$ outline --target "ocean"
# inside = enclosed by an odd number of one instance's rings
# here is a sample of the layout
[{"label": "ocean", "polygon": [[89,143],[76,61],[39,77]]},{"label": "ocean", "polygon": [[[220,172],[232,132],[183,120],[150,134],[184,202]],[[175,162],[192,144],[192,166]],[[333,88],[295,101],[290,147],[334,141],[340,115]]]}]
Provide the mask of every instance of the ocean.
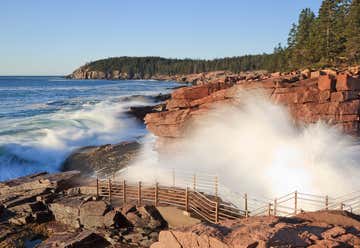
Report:
[{"label": "ocean", "polygon": [[0,82],[0,181],[42,171],[54,172],[59,170],[64,159],[76,149],[85,146],[108,144],[113,144],[128,140],[133,140],[148,134],[144,124],[125,113],[131,106],[155,104],[154,95],[170,93],[172,88],[179,86],[177,82],[164,82],[148,80],[124,80],[120,81],[104,80],[70,80],[55,76],[47,77],[8,77],[2,76]]}]

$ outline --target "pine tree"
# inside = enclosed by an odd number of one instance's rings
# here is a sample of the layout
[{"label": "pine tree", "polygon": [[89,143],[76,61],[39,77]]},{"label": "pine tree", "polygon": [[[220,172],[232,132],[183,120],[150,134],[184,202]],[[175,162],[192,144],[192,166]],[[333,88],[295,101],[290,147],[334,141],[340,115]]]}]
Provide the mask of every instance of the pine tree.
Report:
[{"label": "pine tree", "polygon": [[346,39],[344,30],[345,25],[345,21],[348,10],[349,0],[324,0],[321,6],[319,11],[319,15],[317,23],[317,36],[318,42],[317,49],[319,49],[322,61],[329,64],[335,64],[338,58],[344,53],[345,49],[344,43],[345,45]]},{"label": "pine tree", "polygon": [[346,20],[347,20],[346,35],[347,40],[346,43],[346,54],[350,62],[351,63],[355,63],[360,62],[360,0],[353,0],[351,4],[348,16]]}]

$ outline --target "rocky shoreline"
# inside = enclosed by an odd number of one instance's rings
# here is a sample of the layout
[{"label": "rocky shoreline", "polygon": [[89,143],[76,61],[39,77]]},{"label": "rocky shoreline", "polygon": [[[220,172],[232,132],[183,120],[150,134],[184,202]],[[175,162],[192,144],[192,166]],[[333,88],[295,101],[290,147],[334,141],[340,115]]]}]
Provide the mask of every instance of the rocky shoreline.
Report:
[{"label": "rocky shoreline", "polygon": [[276,73],[257,77],[245,78],[240,75],[227,75],[219,74],[209,82],[175,90],[172,94],[171,99],[166,102],[166,110],[161,112],[148,114],[145,118],[145,122],[149,130],[157,136],[165,140],[184,137],[191,123],[195,121],[212,109],[222,104],[239,105],[242,100],[238,93],[242,91],[261,90],[264,96],[273,102],[281,104],[287,107],[295,121],[301,124],[315,123],[320,120],[340,128],[343,132],[356,136],[360,134],[359,116],[360,108],[360,66],[341,71],[331,70],[312,71],[308,70],[286,74]]},{"label": "rocky shoreline", "polygon": [[189,248],[198,247],[218,248],[258,247],[356,247],[360,245],[360,216],[343,211],[326,211],[303,213],[291,218],[269,216],[265,217],[254,217],[222,222],[218,225],[203,222],[182,227],[170,227],[166,216],[161,213],[160,207],[150,205],[123,204],[115,199],[110,202],[107,197],[96,197],[95,181],[88,177],[82,177],[78,170],[54,174],[40,173],[0,183],[0,247],[36,247],[40,248],[55,247],[71,248],[90,247],[150,247],[154,248],[177,247]]}]

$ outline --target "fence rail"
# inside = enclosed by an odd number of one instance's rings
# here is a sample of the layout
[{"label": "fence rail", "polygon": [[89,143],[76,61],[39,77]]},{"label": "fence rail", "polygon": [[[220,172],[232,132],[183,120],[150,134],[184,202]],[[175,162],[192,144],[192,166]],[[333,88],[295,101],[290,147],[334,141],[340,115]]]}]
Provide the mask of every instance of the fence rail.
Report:
[{"label": "fence rail", "polygon": [[114,199],[120,200],[124,203],[131,202],[138,204],[168,205],[177,207],[193,214],[203,219],[212,223],[217,223],[222,220],[235,219],[253,216],[273,215],[280,216],[291,216],[303,212],[323,210],[345,210],[353,213],[360,214],[360,191],[355,192],[336,198],[299,192],[295,191],[277,198],[273,199],[257,197],[252,196],[248,198],[248,194],[237,194],[233,192],[223,191],[216,175],[206,174],[199,174],[173,170],[162,173],[168,175],[169,180],[163,181],[160,185],[159,183],[151,184],[145,184],[141,182],[131,183],[121,179],[126,178],[126,173],[121,172],[119,177],[113,174],[109,175],[98,173],[98,175],[111,176],[107,179],[97,177],[97,195],[100,196],[108,197],[110,201]]},{"label": "fence rail", "polygon": [[132,202],[141,205],[145,202],[156,206],[161,205],[168,205],[177,207],[193,214],[211,223],[218,223],[220,220],[241,218],[246,216],[245,212],[240,210],[228,203],[222,202],[218,197],[204,194],[193,189],[188,188],[172,187],[159,185],[158,183],[152,186],[142,185],[141,181],[136,184],[129,183],[124,180],[120,182],[109,179],[102,180],[97,178],[96,183],[97,190],[96,191],[98,196],[108,197],[109,201],[120,200],[124,203]]}]

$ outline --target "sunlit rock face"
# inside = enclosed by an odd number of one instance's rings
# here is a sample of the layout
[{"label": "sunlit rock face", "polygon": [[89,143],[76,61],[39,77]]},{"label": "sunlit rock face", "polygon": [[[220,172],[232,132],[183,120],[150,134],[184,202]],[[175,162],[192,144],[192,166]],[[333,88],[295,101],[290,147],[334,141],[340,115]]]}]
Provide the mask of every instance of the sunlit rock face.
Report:
[{"label": "sunlit rock face", "polygon": [[149,130],[157,136],[161,137],[176,138],[182,137],[192,120],[197,118],[220,104],[241,104],[242,101],[240,92],[244,90],[252,90],[257,89],[262,91],[262,94],[270,99],[275,103],[285,105],[288,109],[296,122],[305,124],[314,123],[320,120],[340,128],[343,132],[353,135],[359,135],[360,79],[344,73],[335,75],[331,74],[319,75],[319,77],[315,77],[290,83],[285,80],[279,80],[277,77],[259,81],[250,81],[240,80],[235,82],[226,77],[221,79],[214,80],[214,82],[176,90],[172,93],[172,98],[167,102],[166,111],[147,115],[145,121]]}]

